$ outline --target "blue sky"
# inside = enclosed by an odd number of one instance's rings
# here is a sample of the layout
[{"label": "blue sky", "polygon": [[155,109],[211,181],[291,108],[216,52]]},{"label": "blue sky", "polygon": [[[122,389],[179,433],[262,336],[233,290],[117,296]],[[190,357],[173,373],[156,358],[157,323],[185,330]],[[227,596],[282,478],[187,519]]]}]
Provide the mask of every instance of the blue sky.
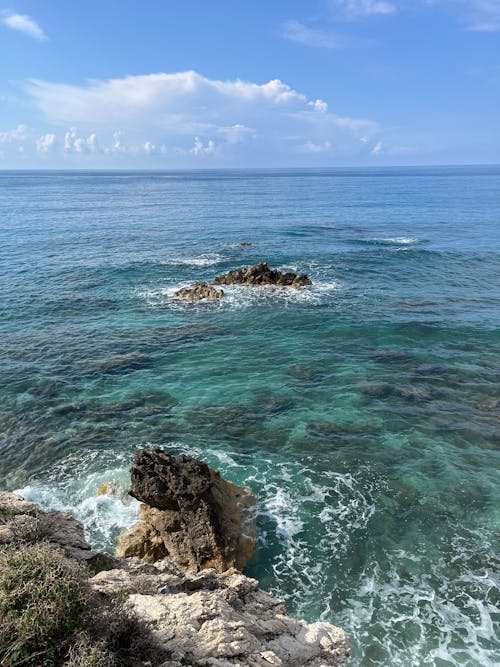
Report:
[{"label": "blue sky", "polygon": [[179,168],[500,163],[500,0],[168,0],[43,0],[0,2],[0,168]]}]

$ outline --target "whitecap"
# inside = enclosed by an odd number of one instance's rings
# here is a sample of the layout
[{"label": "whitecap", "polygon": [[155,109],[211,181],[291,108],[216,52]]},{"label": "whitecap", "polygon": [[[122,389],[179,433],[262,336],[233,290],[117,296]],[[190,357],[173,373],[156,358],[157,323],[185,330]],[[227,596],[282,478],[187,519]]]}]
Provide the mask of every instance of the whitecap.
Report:
[{"label": "whitecap", "polygon": [[185,266],[202,267],[215,265],[223,261],[222,255],[215,253],[208,253],[193,257],[180,257],[168,258],[159,262],[164,265],[179,266]]}]

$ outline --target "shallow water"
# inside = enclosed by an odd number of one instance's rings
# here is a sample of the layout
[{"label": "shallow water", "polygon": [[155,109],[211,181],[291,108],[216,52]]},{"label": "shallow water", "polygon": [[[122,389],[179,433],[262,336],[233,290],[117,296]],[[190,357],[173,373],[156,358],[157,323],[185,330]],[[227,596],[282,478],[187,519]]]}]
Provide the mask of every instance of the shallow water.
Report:
[{"label": "shallow water", "polygon": [[[499,602],[500,286],[500,169],[494,168],[305,171],[0,173],[0,257],[2,358],[0,472],[3,488],[17,489],[48,507],[70,507],[86,524],[90,541],[98,548],[112,549],[118,532],[135,520],[138,504],[123,497],[95,497],[99,483],[113,479],[126,489],[133,452],[139,446],[156,446],[201,457],[232,480],[249,485],[258,495],[259,548],[247,572],[287,600],[288,610],[309,620],[326,619],[344,627],[353,641],[352,665],[411,666],[499,665]],[[229,288],[221,303],[192,305],[171,300],[176,287],[264,259],[275,266],[309,273],[315,285],[297,290]]]}]

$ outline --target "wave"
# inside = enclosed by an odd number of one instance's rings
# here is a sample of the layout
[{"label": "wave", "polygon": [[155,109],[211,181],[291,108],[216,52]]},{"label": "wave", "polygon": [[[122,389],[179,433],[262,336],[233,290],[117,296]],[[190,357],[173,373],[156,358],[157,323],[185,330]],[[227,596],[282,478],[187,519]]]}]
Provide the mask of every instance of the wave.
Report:
[{"label": "wave", "polygon": [[172,266],[184,266],[203,267],[216,265],[224,261],[223,256],[217,253],[207,253],[198,256],[189,258],[179,257],[171,258],[159,261],[162,264]]},{"label": "wave", "polygon": [[[361,647],[369,645],[372,665],[380,667],[424,664],[435,667],[445,662],[454,667],[466,664],[496,665],[494,646],[496,629],[494,592],[498,586],[492,565],[496,548],[481,531],[453,537],[436,558],[411,538],[412,546],[406,549],[401,541],[383,552],[372,552],[366,537],[377,517],[381,489],[385,490],[385,481],[368,467],[360,465],[356,473],[341,473],[327,469],[312,456],[288,456],[286,461],[271,452],[229,452],[216,446],[199,446],[170,442],[161,444],[168,452],[189,454],[204,460],[234,482],[252,487],[257,497],[258,545],[257,556],[246,571],[285,601],[290,612],[308,620],[327,620],[343,627],[351,638],[354,660],[362,660]],[[120,467],[79,474],[89,465],[98,467],[98,459],[87,459],[83,466],[69,457],[59,465],[60,470],[73,467],[78,476],[49,481],[47,485],[31,485],[17,491],[47,509],[70,509],[84,524],[93,548],[112,550],[118,534],[136,521],[138,503],[119,493],[114,496],[96,496],[98,485],[113,478],[122,492],[128,487],[129,456],[117,454]]]},{"label": "wave", "polygon": [[349,242],[359,245],[380,246],[405,246],[418,245],[425,242],[424,240],[413,237],[408,237],[402,236],[400,237],[374,238],[358,239],[353,239]]},{"label": "wave", "polygon": [[[26,499],[38,503],[42,509],[63,511],[68,510],[84,525],[86,537],[95,550],[113,551],[118,535],[138,520],[139,502],[126,495],[129,484],[129,466],[119,468],[109,469],[66,480],[62,483],[34,484],[28,485],[14,491]],[[97,495],[99,486],[111,481],[116,485],[115,495]]]},{"label": "wave", "polygon": [[190,286],[192,282],[182,282],[175,285],[139,291],[138,296],[146,301],[152,307],[167,307],[177,310],[184,310],[188,308],[204,307],[240,309],[279,302],[283,304],[290,303],[320,305],[325,298],[332,295],[341,289],[341,284],[338,280],[316,282],[311,286],[297,288],[281,287],[269,285],[263,286],[229,285],[223,285],[224,297],[216,301],[187,302],[183,300],[173,298],[174,293],[179,289]]}]

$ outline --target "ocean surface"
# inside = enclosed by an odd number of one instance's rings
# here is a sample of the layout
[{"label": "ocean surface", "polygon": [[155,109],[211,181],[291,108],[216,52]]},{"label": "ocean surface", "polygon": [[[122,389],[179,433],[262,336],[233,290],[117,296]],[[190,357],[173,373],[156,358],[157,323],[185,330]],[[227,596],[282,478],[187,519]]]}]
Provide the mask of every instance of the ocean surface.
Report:
[{"label": "ocean surface", "polygon": [[[156,446],[199,456],[234,481],[250,486],[258,497],[258,550],[246,573],[286,600],[288,611],[311,621],[324,619],[346,628],[353,645],[351,666],[416,667],[491,666],[500,664],[499,558],[500,498],[499,471],[500,421],[500,167],[157,172],[0,172],[0,288],[1,292],[0,487],[19,491],[48,508],[70,508],[85,524],[94,547],[113,551],[117,534],[135,521],[138,504],[125,496],[96,497],[98,485],[114,479],[125,490],[135,448]],[[263,260],[278,268],[308,273],[314,285],[299,289],[229,287],[220,303],[188,304],[171,299],[175,288]]]}]

